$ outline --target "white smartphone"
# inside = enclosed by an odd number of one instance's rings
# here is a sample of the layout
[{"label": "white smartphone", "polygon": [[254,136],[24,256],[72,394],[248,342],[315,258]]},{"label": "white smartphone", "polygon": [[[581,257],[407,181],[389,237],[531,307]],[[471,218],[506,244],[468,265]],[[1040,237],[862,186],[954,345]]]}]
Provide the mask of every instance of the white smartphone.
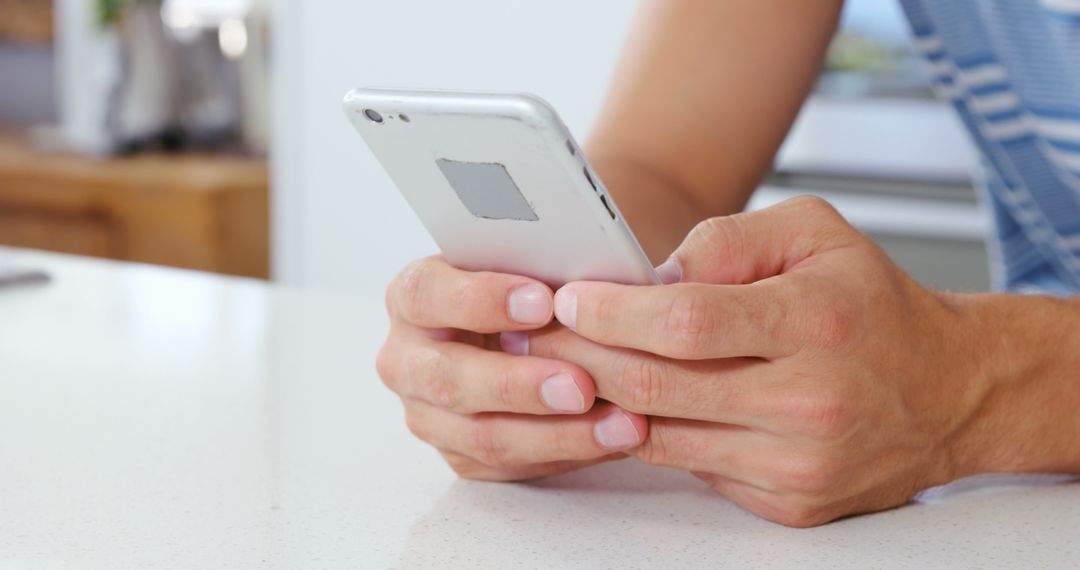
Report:
[{"label": "white smartphone", "polygon": [[451,264],[465,270],[503,272],[533,277],[556,287],[574,280],[596,280],[629,284],[658,284],[660,279],[615,204],[556,112],[543,100],[530,94],[505,94],[419,90],[359,89],[347,93],[343,105],[347,116],[412,207]]}]

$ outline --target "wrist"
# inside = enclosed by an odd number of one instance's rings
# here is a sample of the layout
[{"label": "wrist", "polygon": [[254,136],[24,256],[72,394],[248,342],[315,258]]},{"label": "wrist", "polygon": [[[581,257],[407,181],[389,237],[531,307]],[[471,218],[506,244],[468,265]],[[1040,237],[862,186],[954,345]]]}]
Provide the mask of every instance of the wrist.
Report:
[{"label": "wrist", "polygon": [[957,383],[966,393],[956,395],[967,404],[948,448],[955,478],[983,473],[1002,472],[1075,472],[1080,466],[1080,451],[1075,434],[1080,430],[1080,387],[1078,349],[1080,312],[1075,302],[1055,298],[998,294],[949,295],[949,301],[956,309],[958,327],[955,333],[958,371],[966,379]]}]

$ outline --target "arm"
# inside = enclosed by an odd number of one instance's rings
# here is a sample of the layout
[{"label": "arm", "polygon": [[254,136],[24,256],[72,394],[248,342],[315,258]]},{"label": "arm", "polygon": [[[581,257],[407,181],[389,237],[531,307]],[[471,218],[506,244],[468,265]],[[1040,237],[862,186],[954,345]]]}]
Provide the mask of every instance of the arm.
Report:
[{"label": "arm", "polygon": [[960,476],[989,472],[1080,473],[1080,299],[994,294],[953,296],[968,323],[967,337],[957,340],[976,349],[969,356],[973,368],[970,373],[982,386],[971,421],[952,449]]},{"label": "arm", "polygon": [[740,212],[768,169],[817,76],[837,22],[842,0],[729,0],[725,1],[645,0],[639,10],[602,113],[585,150],[654,262],[664,260],[696,223],[707,217]]}]

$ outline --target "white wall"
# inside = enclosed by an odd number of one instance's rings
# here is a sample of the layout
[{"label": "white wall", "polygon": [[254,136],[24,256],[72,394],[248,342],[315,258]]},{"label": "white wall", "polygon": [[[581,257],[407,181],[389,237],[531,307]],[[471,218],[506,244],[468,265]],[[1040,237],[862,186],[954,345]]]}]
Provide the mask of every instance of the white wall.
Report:
[{"label": "white wall", "polygon": [[287,284],[379,294],[394,273],[409,260],[435,251],[435,246],[365,146],[351,130],[339,109],[345,91],[355,86],[392,86],[524,91],[540,94],[554,104],[579,139],[585,136],[600,103],[636,4],[626,0],[547,0],[540,2],[497,0],[396,0],[390,1],[276,0],[275,10],[274,195],[274,257],[276,277]]}]

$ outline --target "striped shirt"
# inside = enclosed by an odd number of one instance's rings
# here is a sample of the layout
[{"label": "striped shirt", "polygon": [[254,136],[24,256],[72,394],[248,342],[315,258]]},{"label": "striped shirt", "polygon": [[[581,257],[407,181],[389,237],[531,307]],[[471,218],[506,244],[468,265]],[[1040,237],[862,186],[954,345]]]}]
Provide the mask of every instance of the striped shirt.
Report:
[{"label": "striped shirt", "polygon": [[981,187],[993,211],[996,236],[990,247],[996,289],[1015,291],[1035,291],[1063,294],[1080,294],[1080,0],[901,0],[915,39],[916,51],[930,63],[935,91],[953,105],[972,136],[983,160]]}]

